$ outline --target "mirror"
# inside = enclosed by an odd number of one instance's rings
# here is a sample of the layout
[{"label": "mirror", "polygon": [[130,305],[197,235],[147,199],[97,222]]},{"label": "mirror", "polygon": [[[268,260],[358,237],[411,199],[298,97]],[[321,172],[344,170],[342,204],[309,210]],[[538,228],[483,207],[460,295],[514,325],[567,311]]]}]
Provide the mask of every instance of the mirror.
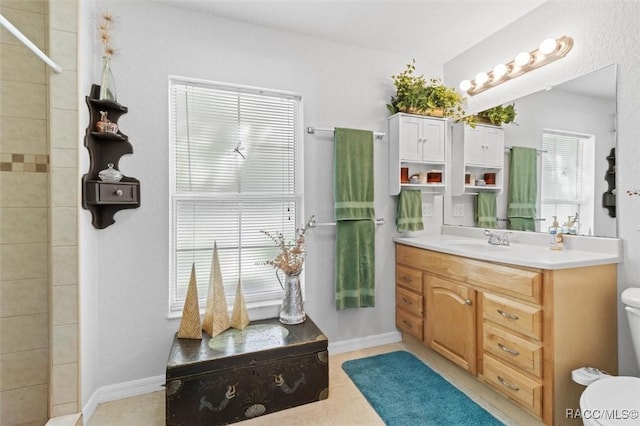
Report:
[{"label": "mirror", "polygon": [[[603,194],[610,191],[609,182],[616,182],[609,173],[612,149],[616,147],[616,65],[611,65],[566,82],[512,101],[515,105],[517,115],[514,124],[503,125],[505,147],[503,176],[504,180],[503,189],[497,196],[497,229],[507,229],[507,211],[509,184],[510,147],[515,146],[534,148],[538,150],[537,175],[536,231],[545,233],[552,224],[551,211],[557,211],[559,226],[568,221],[567,216],[574,215],[575,208],[554,206],[549,209],[549,197],[542,201],[543,187],[549,193],[548,181],[542,182],[542,175],[550,176],[549,165],[562,164],[560,174],[568,176],[568,180],[576,180],[575,159],[569,161],[558,153],[562,149],[543,149],[543,134],[565,136],[575,136],[584,141],[584,149],[580,156],[583,160],[579,168],[582,172],[580,178],[582,192],[577,234],[610,237],[617,237],[616,218],[611,216],[608,208],[603,207]],[[474,216],[477,194],[453,196],[449,190],[444,195],[443,221],[445,225],[475,226]],[[615,195],[608,194],[608,204],[615,204]],[[574,171],[567,169],[566,164],[572,162]],[[543,209],[548,218],[544,218]]]}]

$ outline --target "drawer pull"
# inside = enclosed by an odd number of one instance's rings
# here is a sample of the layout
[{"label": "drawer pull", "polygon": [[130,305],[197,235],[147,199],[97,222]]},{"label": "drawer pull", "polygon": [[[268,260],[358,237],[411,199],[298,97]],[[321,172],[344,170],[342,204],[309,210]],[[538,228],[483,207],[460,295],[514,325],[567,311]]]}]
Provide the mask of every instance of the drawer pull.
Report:
[{"label": "drawer pull", "polygon": [[519,391],[519,387],[518,386],[508,382],[500,376],[497,376],[498,381],[503,385],[508,388],[514,391]]},{"label": "drawer pull", "polygon": [[405,275],[401,278],[406,282],[409,283],[413,282],[413,278],[411,276]]},{"label": "drawer pull", "polygon": [[411,323],[406,320],[403,320],[403,324],[408,328],[413,328]]},{"label": "drawer pull", "polygon": [[117,190],[113,193],[117,196],[121,196],[123,195],[123,191],[120,189]]},{"label": "drawer pull", "polygon": [[514,321],[519,319],[519,317],[513,314],[508,313],[501,310],[502,309],[497,309],[497,312],[504,317],[510,320],[512,320]]},{"label": "drawer pull", "polygon": [[497,346],[503,351],[512,355],[517,356],[520,354],[517,350],[509,348],[500,343],[497,343]]},{"label": "drawer pull", "polygon": [[404,297],[403,296],[402,300],[405,304],[410,305],[412,305],[412,301]]}]

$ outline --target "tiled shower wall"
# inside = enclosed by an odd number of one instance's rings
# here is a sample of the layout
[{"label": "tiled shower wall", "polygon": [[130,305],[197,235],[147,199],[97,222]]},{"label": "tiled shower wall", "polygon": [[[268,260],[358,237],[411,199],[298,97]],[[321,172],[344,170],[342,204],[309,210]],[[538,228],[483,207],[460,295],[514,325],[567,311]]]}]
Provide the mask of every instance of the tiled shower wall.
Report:
[{"label": "tiled shower wall", "polygon": [[77,48],[77,1],[55,0],[0,0],[0,12],[41,49],[48,52],[63,68],[62,75],[48,72],[45,64],[4,29],[0,30],[0,426],[45,424],[49,417],[78,412],[78,371],[77,194]]}]

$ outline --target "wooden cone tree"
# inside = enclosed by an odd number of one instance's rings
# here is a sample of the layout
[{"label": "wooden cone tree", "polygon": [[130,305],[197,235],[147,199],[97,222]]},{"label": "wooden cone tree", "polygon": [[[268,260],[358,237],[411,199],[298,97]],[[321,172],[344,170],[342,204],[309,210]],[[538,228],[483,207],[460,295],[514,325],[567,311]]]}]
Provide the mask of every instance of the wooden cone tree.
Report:
[{"label": "wooden cone tree", "polygon": [[246,306],[242,289],[242,284],[239,278],[236,292],[230,326],[234,328],[240,330],[244,330],[248,326],[249,322],[249,318]]},{"label": "wooden cone tree", "polygon": [[212,338],[226,330],[230,327],[228,310],[220,266],[217,248],[217,243],[214,243],[214,248],[212,258],[211,270],[205,312],[202,329],[208,333]]},{"label": "wooden cone tree", "polygon": [[202,339],[202,330],[197,290],[195,267],[195,263],[192,263],[192,269],[189,283],[180,326],[177,336],[178,338],[197,339]]}]

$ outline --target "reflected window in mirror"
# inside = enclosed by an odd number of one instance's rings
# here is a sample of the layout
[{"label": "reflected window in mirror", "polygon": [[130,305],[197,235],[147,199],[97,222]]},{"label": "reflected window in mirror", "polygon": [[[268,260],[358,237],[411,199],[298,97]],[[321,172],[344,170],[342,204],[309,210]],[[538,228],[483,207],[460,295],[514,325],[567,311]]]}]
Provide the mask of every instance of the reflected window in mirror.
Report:
[{"label": "reflected window in mirror", "polygon": [[593,229],[595,201],[594,197],[595,145],[595,137],[590,135],[544,130],[542,144],[543,151],[541,176],[540,213],[545,225],[552,226],[555,216],[559,225],[564,227],[564,232],[590,235]]}]

